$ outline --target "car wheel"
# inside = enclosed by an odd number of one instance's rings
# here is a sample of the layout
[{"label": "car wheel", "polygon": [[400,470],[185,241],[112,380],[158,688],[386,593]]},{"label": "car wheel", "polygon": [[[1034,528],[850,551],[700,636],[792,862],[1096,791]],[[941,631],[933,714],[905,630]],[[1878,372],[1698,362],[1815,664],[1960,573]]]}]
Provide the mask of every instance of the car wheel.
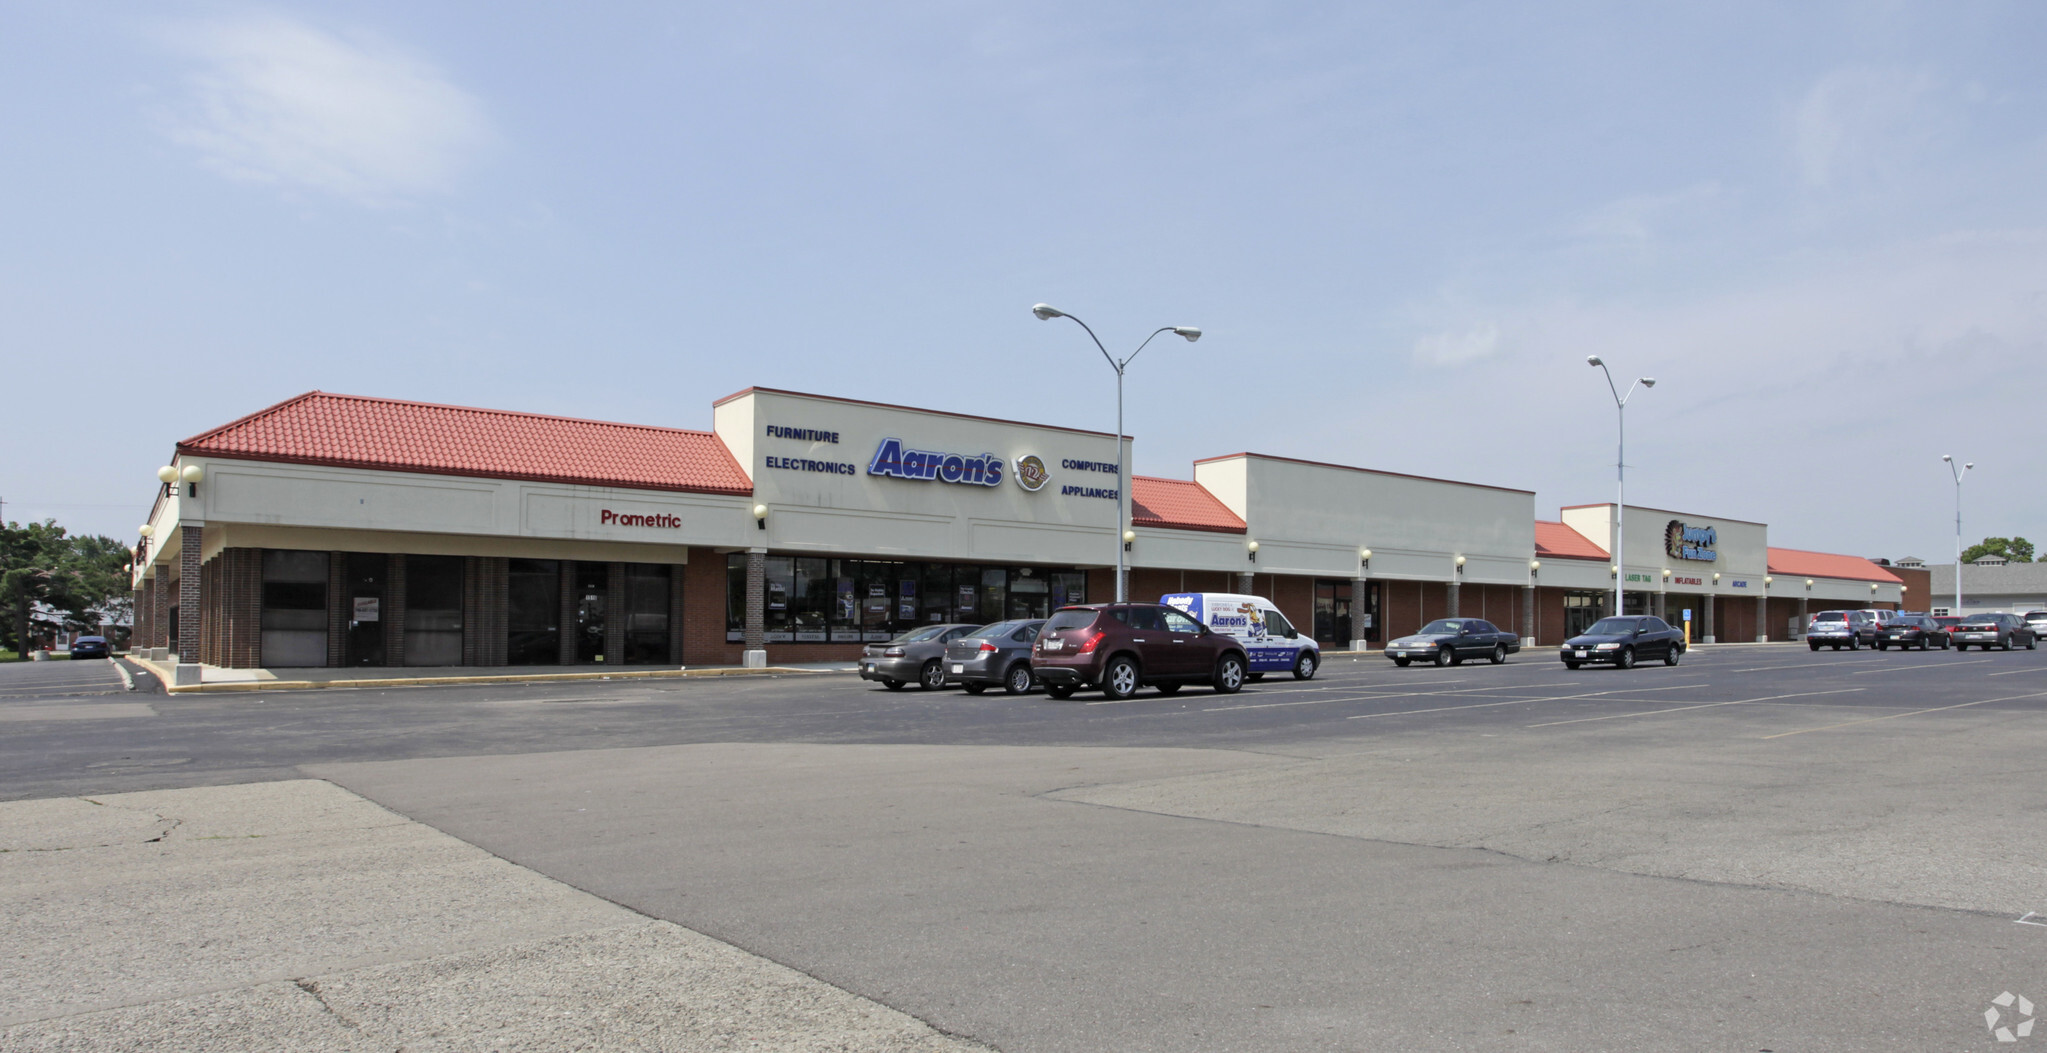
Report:
[{"label": "car wheel", "polygon": [[1939,648],[1943,650],[1948,650],[1951,645],[1951,641],[1944,639]]},{"label": "car wheel", "polygon": [[1616,658],[1616,667],[1622,669],[1629,669],[1634,667],[1636,660],[1634,649],[1630,647],[1624,647]]},{"label": "car wheel", "polygon": [[1411,658],[1401,657],[1393,659],[1394,664],[1398,667],[1404,668],[1410,665]]},{"label": "car wheel", "polygon": [[1563,663],[1568,670],[1572,670],[1574,671],[1580,668],[1581,663],[1577,661],[1570,661],[1568,660]]},{"label": "car wheel", "polygon": [[1168,683],[1156,685],[1158,692],[1162,695],[1170,696],[1178,693],[1184,685],[1179,683]]},{"label": "car wheel", "polygon": [[1245,669],[1243,657],[1233,654],[1225,654],[1217,663],[1213,677],[1213,686],[1218,694],[1233,694],[1240,690],[1245,680]]},{"label": "car wheel", "polygon": [[1294,678],[1298,680],[1312,680],[1319,666],[1318,656],[1312,652],[1304,651],[1298,656],[1293,672]]},{"label": "car wheel", "polygon": [[1955,651],[1960,652],[1966,651],[1968,645],[1963,643],[1957,643],[1953,645]]},{"label": "car wheel", "polygon": [[1679,665],[1683,652],[1681,648],[1673,643],[1666,651],[1664,658],[1665,666],[1674,666]]},{"label": "car wheel", "polygon": [[1454,655],[1448,646],[1438,648],[1434,657],[1434,664],[1440,667],[1447,666],[1453,663],[1454,659]]},{"label": "car wheel", "polygon": [[1489,658],[1492,664],[1503,664],[1506,659],[1506,650],[1504,644],[1496,644]]},{"label": "car wheel", "polygon": [[1809,649],[1814,652],[1817,652],[1820,648],[1820,643],[1816,641],[1809,641]]},{"label": "car wheel", "polygon": [[944,687],[944,672],[940,660],[933,659],[924,664],[920,672],[919,685],[921,690],[935,690]]},{"label": "car wheel", "polygon": [[974,683],[965,683],[961,685],[968,694],[977,696],[983,694],[986,690],[988,685],[976,682]]},{"label": "car wheel", "polygon": [[1888,651],[1888,644],[1884,641],[1878,641],[1875,645],[1876,649],[1883,651]]},{"label": "car wheel", "polygon": [[2028,650],[2037,650],[2037,637],[2036,637],[2029,641],[2025,648]]},{"label": "car wheel", "polygon": [[1860,649],[1860,644],[1859,637],[1851,636],[1846,643],[1847,649],[1851,651],[1855,651]]},{"label": "car wheel", "polygon": [[900,690],[904,688],[905,682],[901,680],[891,679],[885,679],[881,681],[888,690]]},{"label": "car wheel", "polygon": [[1838,643],[1831,644],[1831,649],[1837,652],[1842,649],[1842,644]]},{"label": "car wheel", "polygon": [[1136,693],[1141,681],[1141,677],[1136,663],[1128,657],[1118,657],[1111,660],[1103,675],[1102,686],[1105,697],[1114,700],[1128,699]]},{"label": "car wheel", "polygon": [[1004,688],[1008,694],[1015,695],[1027,693],[1032,685],[1033,679],[1030,668],[1027,664],[1017,663],[1010,668],[1005,677]]},{"label": "car wheel", "polygon": [[1076,692],[1076,687],[1064,685],[1048,685],[1045,690],[1048,697],[1057,700],[1067,700]]}]

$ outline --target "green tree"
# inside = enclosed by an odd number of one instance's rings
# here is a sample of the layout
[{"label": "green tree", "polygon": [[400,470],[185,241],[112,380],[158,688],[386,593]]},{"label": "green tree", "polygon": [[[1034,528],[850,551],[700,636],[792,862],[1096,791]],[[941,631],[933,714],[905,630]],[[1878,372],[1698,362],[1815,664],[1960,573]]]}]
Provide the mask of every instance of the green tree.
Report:
[{"label": "green tree", "polygon": [[98,630],[109,616],[119,621],[133,604],[127,569],[132,556],[120,542],[103,536],[72,537],[52,519],[39,523],[0,523],[0,641],[25,656],[33,628]]},{"label": "green tree", "polygon": [[2001,556],[2014,563],[2029,563],[2034,561],[2035,549],[2034,544],[2023,537],[1987,537],[1981,543],[1968,547],[1962,555],[1962,562],[1967,563],[1987,555]]}]

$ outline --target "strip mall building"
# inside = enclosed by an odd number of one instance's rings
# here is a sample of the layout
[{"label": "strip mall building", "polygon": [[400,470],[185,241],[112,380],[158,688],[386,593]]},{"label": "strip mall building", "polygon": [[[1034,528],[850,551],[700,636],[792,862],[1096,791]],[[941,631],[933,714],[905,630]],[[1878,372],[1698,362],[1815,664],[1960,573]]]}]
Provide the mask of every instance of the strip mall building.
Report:
[{"label": "strip mall building", "polygon": [[[757,388],[717,401],[710,432],[631,425],[311,392],[180,442],[137,551],[137,644],[223,667],[780,663],[842,658],[918,624],[1044,615],[1061,604],[1112,598],[1118,537],[1124,537],[1133,599],[1202,589],[1268,595],[1294,623],[1331,647],[1376,646],[1439,616],[1480,616],[1539,644],[1556,644],[1610,609],[1615,576],[1624,575],[1627,612],[1659,613],[1705,640],[1791,639],[1802,614],[1827,607],[1901,606],[1908,586],[1887,568],[1858,557],[1768,547],[1764,524],[1683,512],[1599,504],[1565,508],[1554,522],[1535,517],[1534,492],[1241,452],[1195,462],[1189,479],[1134,477],[1127,536],[1117,529],[1118,469],[1130,452],[1114,435]],[[1625,520],[1624,567],[1610,559],[1617,518]]]}]

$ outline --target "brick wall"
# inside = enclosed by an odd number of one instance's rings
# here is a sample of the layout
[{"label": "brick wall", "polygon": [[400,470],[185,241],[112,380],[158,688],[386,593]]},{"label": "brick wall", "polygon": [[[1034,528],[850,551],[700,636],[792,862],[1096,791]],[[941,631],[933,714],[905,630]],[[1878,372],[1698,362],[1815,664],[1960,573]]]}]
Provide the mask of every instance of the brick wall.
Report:
[{"label": "brick wall", "polygon": [[507,662],[508,638],[508,560],[503,557],[468,557],[465,562],[463,663],[476,666],[504,666]]},{"label": "brick wall", "polygon": [[735,643],[728,647],[725,641],[726,622],[727,562],[725,554],[708,548],[693,548],[689,554],[689,562],[677,568],[683,581],[681,586],[684,602],[680,612],[682,644],[678,664],[693,665],[738,664],[741,645]]},{"label": "brick wall", "polygon": [[256,668],[262,664],[261,647],[262,550],[251,548],[230,548],[222,551],[212,563],[218,566],[216,581],[218,600],[211,612],[218,627],[214,634],[215,650],[212,664],[230,668]]},{"label": "brick wall", "polygon": [[669,618],[668,623],[668,644],[669,664],[684,665],[687,641],[686,624],[686,574],[688,564],[670,566]]}]

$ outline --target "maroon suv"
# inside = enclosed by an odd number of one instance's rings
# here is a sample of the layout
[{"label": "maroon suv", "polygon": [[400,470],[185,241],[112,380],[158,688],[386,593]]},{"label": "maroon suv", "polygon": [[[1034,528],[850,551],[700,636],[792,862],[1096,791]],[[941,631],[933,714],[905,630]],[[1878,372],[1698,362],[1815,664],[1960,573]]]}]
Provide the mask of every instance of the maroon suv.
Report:
[{"label": "maroon suv", "polygon": [[1149,603],[1066,606],[1051,613],[1030,653],[1032,670],[1053,699],[1066,699],[1083,687],[1100,687],[1109,699],[1128,699],[1144,684],[1155,685],[1162,694],[1172,694],[1188,683],[1210,684],[1220,693],[1234,693],[1242,687],[1248,665],[1247,654],[1234,636],[1214,632],[1176,608]]}]

